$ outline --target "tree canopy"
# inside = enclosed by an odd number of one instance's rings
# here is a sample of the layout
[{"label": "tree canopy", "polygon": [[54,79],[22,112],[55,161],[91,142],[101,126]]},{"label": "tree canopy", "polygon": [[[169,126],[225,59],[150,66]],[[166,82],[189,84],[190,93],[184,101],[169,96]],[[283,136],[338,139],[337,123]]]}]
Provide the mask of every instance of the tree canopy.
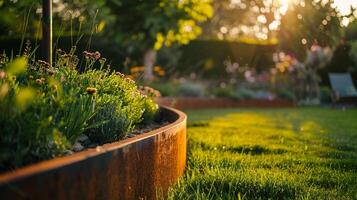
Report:
[{"label": "tree canopy", "polygon": [[169,46],[174,43],[185,44],[194,39],[201,34],[202,30],[198,25],[213,15],[213,11],[210,0],[150,0],[146,1],[136,0],[107,0],[107,6],[111,9],[111,13],[115,16],[115,20],[107,30],[112,38],[118,43],[127,47],[129,51],[152,49],[158,50],[164,46]]},{"label": "tree canopy", "polygon": [[253,38],[259,40],[265,40],[274,38],[278,27],[277,22],[281,16],[279,9],[281,5],[280,1],[252,0],[215,0],[213,4],[215,12],[214,16],[204,24],[204,37],[212,39],[239,40],[243,38]]},{"label": "tree canopy", "polygon": [[332,6],[333,0],[328,0],[326,1],[304,1],[293,3],[289,8],[287,12],[283,17],[281,21],[280,34],[280,45],[282,49],[288,52],[294,52],[298,58],[302,58],[305,56],[306,48],[314,43],[324,46],[335,46],[342,35],[340,24],[340,17],[337,10]]}]

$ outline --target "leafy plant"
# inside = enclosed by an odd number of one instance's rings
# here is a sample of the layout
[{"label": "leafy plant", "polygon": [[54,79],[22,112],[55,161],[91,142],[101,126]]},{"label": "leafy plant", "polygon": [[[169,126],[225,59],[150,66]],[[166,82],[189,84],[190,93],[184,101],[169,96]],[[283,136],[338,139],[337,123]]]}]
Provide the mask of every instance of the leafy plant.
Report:
[{"label": "leafy plant", "polygon": [[81,95],[72,102],[67,104],[64,108],[61,116],[63,127],[63,133],[71,143],[74,143],[79,136],[87,129],[93,128],[97,126],[97,121],[102,122],[100,121],[104,119],[100,119],[94,122],[89,126],[88,121],[93,118],[94,115],[98,112],[96,106],[95,98],[88,95]]},{"label": "leafy plant", "polygon": [[103,123],[95,128],[89,129],[86,132],[91,141],[101,144],[115,141],[120,139],[126,136],[127,131],[132,130],[133,126],[133,122],[125,115],[125,110],[121,109],[122,104],[114,97],[109,95],[104,95],[101,102],[99,104],[101,108],[91,120],[94,123],[103,119],[107,119],[107,123]]},{"label": "leafy plant", "polygon": [[[86,62],[84,66],[78,66],[79,60],[74,54],[75,47],[69,53],[59,50],[56,62],[52,65],[40,60],[36,60],[28,54],[11,60],[4,54],[0,56],[0,127],[1,131],[0,140],[0,170],[2,171],[19,167],[31,163],[63,155],[75,144],[81,134],[85,134],[94,142],[101,144],[118,140],[123,138],[138,124],[154,120],[158,107],[151,99],[151,97],[141,94],[134,81],[119,73],[104,69],[106,59],[100,59],[100,52],[84,52]],[[100,66],[100,70],[92,69],[98,62]],[[78,69],[85,69],[80,73]]]}]

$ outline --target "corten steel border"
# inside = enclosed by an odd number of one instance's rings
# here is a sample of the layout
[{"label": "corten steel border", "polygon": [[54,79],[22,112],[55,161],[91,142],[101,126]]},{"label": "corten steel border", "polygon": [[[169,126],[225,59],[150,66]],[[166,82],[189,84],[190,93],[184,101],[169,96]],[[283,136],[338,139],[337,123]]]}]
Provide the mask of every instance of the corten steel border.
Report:
[{"label": "corten steel border", "polygon": [[186,97],[161,97],[156,99],[156,102],[162,105],[169,106],[179,109],[198,109],[221,108],[277,108],[282,108],[295,107],[296,103],[293,101],[279,99],[273,100],[261,100],[257,99],[245,100],[235,100],[227,98],[208,98]]},{"label": "corten steel border", "polygon": [[71,155],[42,162],[0,175],[0,199],[77,199],[153,199],[157,198],[157,194],[165,195],[169,187],[176,182],[184,172],[186,164],[186,115],[178,110],[162,106],[160,113],[162,117],[170,122],[170,124],[147,133],[142,134],[132,138],[91,149]]}]

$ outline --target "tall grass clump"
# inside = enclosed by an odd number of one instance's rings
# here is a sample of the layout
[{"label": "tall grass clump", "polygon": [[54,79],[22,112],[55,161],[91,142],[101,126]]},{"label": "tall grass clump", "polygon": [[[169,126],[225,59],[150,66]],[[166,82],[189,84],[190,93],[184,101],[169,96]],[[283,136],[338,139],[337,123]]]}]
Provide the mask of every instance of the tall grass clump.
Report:
[{"label": "tall grass clump", "polygon": [[153,121],[158,108],[151,98],[141,93],[134,81],[117,72],[111,71],[99,52],[83,52],[85,64],[80,66],[79,58],[75,55],[75,47],[68,53],[57,49],[56,61],[52,65],[40,60],[36,60],[28,46],[23,55],[11,58],[4,54],[0,55],[0,156],[0,171],[14,169],[32,163],[68,153],[81,135],[85,135],[94,143],[101,144],[115,141],[123,138],[139,124],[146,123]]}]

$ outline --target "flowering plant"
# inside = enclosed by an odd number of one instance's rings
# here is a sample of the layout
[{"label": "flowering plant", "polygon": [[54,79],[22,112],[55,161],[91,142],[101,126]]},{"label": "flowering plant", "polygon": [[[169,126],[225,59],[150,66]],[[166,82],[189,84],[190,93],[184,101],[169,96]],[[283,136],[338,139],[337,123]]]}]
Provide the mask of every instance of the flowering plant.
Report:
[{"label": "flowering plant", "polygon": [[318,75],[317,70],[326,66],[327,63],[331,60],[333,52],[331,48],[327,47],[321,47],[315,42],[307,51],[307,55],[306,60],[302,62],[297,59],[293,54],[288,54],[281,52],[274,54],[273,59],[275,63],[275,69],[272,69],[272,73],[275,74],[279,72],[287,75],[291,85],[294,87],[295,94],[299,101],[305,101],[318,103],[320,98],[319,87],[320,78]]},{"label": "flowering plant", "polygon": [[[0,153],[0,171],[19,167],[31,163],[61,155],[74,151],[78,145],[89,145],[87,144],[79,144],[79,138],[84,135],[89,138],[90,144],[101,144],[118,140],[123,138],[139,124],[154,120],[158,107],[149,96],[142,94],[133,80],[118,72],[109,71],[109,66],[105,65],[106,60],[102,58],[99,52],[83,52],[86,61],[84,66],[79,66],[79,58],[74,54],[75,46],[68,53],[61,50],[57,50],[57,58],[53,65],[41,60],[37,60],[30,54],[25,54],[14,59],[10,59],[4,53],[0,57],[0,145],[2,149]],[[92,68],[98,61],[100,65],[100,70]],[[85,70],[79,73],[79,68]]]}]

